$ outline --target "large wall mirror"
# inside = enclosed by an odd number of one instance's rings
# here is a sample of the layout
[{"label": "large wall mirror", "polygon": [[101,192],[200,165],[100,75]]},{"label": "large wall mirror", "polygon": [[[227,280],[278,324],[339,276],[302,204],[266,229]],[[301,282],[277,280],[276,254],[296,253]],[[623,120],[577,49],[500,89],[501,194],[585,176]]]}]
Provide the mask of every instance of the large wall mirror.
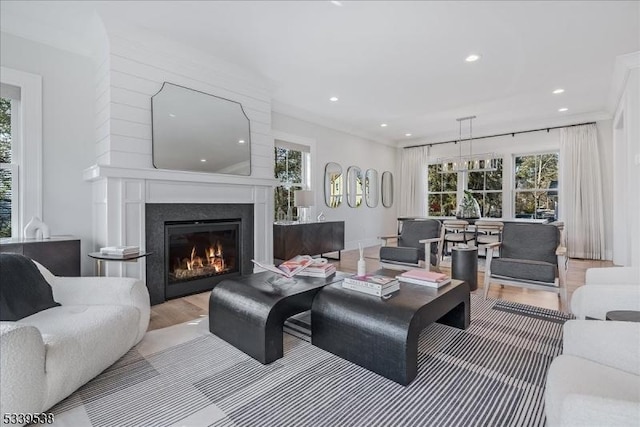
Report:
[{"label": "large wall mirror", "polygon": [[373,208],[378,206],[378,202],[379,198],[378,173],[375,169],[367,169],[364,175],[364,189],[365,199],[367,206]]},{"label": "large wall mirror", "polygon": [[159,92],[152,97],[152,117],[153,163],[156,168],[177,170],[206,172],[241,175],[251,175],[250,123],[240,103],[165,82]]},{"label": "large wall mirror", "polygon": [[355,166],[350,166],[347,171],[347,204],[351,207],[359,207],[362,205],[363,193],[363,177],[362,172],[360,168]]},{"label": "large wall mirror", "polygon": [[393,205],[393,176],[391,172],[387,171],[382,173],[381,185],[382,201],[382,205],[388,208]]},{"label": "large wall mirror", "polygon": [[325,204],[331,208],[338,208],[342,202],[342,200],[344,189],[342,167],[338,163],[330,162],[325,165],[324,190]]}]

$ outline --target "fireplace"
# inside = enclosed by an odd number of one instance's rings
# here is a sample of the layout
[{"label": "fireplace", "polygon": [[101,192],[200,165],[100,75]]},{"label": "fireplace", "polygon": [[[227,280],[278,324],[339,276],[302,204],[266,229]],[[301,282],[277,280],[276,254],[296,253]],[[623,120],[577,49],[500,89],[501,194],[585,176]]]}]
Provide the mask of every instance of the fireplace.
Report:
[{"label": "fireplace", "polygon": [[239,275],[242,255],[239,250],[240,228],[241,220],[237,220],[210,221],[165,222],[165,294],[169,298],[210,289],[212,282],[216,283],[225,278]]},{"label": "fireplace", "polygon": [[224,279],[253,273],[253,265],[251,261],[254,256],[254,204],[231,204],[147,203],[145,211],[145,223],[146,251],[152,253],[146,260],[146,279],[152,304],[159,304],[169,299],[209,290]]}]

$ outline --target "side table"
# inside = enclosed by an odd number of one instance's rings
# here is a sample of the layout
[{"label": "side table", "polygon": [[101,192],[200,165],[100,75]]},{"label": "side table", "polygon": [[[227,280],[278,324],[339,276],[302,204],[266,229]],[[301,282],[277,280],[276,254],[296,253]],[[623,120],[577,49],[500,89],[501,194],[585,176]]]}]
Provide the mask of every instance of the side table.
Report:
[{"label": "side table", "polygon": [[477,247],[460,248],[456,246],[451,249],[452,253],[452,258],[451,275],[452,279],[462,280],[468,283],[471,291],[477,290],[478,285],[477,281],[478,263],[478,251]]},{"label": "side table", "polygon": [[146,257],[152,254],[154,252],[141,252],[137,254],[123,257],[105,255],[99,252],[92,252],[87,255],[96,260],[97,276],[102,276],[102,262],[110,261],[127,262],[136,262],[140,258]]}]

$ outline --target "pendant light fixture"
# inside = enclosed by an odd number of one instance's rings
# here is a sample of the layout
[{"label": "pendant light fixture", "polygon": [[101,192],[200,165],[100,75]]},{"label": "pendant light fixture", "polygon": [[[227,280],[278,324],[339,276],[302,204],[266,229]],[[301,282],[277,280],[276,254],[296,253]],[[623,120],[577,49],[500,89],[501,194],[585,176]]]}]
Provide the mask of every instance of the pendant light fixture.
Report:
[{"label": "pendant light fixture", "polygon": [[[442,158],[437,161],[442,165],[441,172],[444,173],[468,171],[496,171],[496,160],[497,156],[493,153],[480,154],[474,155],[472,146],[473,142],[472,127],[472,123],[476,116],[472,116],[462,117],[455,120],[459,122],[459,138],[456,142],[459,146],[459,156]],[[462,121],[469,121],[469,138],[467,139],[469,147],[469,155],[463,155]]]}]

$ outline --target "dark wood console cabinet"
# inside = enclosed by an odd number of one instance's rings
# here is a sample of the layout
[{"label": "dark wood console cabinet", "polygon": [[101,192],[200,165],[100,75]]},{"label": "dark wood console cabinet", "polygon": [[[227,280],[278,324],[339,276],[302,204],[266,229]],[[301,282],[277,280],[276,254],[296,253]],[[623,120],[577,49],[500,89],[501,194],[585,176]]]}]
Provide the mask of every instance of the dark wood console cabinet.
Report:
[{"label": "dark wood console cabinet", "polygon": [[59,276],[75,277],[80,276],[80,240],[72,236],[53,236],[49,239],[4,238],[0,240],[0,252],[7,253],[18,253],[26,256],[38,262],[49,269],[54,275]]},{"label": "dark wood console cabinet", "polygon": [[286,260],[298,255],[318,255],[333,252],[338,252],[344,249],[344,241],[345,225],[344,221],[329,221],[327,222],[322,222],[291,224],[282,225],[278,224],[274,224],[273,228],[274,246],[274,259],[282,260]]}]

